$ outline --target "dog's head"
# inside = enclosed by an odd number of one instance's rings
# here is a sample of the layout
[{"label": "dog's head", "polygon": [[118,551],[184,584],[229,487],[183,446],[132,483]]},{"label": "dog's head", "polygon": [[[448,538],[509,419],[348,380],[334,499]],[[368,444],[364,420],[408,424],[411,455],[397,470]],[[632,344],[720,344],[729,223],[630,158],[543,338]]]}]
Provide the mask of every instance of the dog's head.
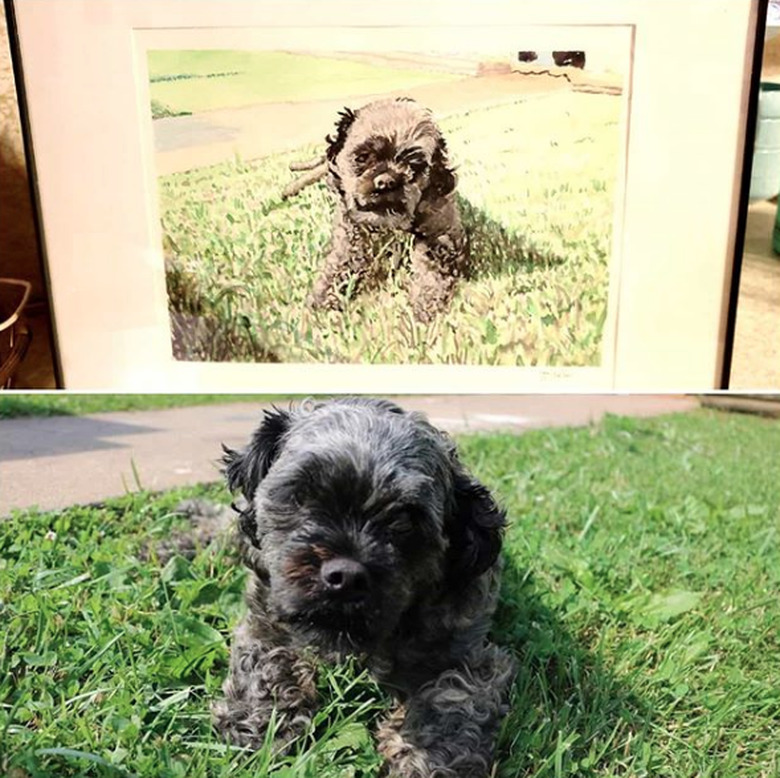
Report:
[{"label": "dog's head", "polygon": [[288,624],[305,640],[329,651],[368,651],[394,633],[407,612],[438,597],[449,597],[495,565],[499,553],[504,516],[485,487],[471,477],[459,461],[452,440],[422,418],[387,401],[345,398],[291,411],[268,412],[244,452],[225,450],[225,471],[230,489],[241,491],[246,501],[238,527],[251,553],[245,556],[265,590],[265,601],[275,617]]},{"label": "dog's head", "polygon": [[337,191],[353,221],[381,227],[409,229],[421,201],[446,197],[456,188],[456,177],[448,162],[446,144],[429,110],[406,97],[373,102],[356,111],[345,109],[340,115],[335,134],[327,137],[327,154],[330,186]]}]

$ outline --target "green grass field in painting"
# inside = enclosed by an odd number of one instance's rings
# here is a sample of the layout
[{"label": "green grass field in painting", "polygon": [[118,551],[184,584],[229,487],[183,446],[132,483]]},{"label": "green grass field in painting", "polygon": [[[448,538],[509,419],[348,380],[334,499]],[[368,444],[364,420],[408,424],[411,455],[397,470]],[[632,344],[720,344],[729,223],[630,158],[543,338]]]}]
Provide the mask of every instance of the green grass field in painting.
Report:
[{"label": "green grass field in painting", "polygon": [[424,84],[447,84],[459,77],[445,72],[418,70],[404,70],[324,57],[304,56],[283,52],[199,50],[154,50],[148,54],[151,99],[172,114],[191,113],[271,102],[317,100],[340,97],[344,94],[344,82],[349,83],[351,95],[364,95],[383,92],[392,89],[407,89]]},{"label": "green grass field in painting", "polygon": [[474,109],[440,121],[458,169],[460,207],[472,243],[475,277],[461,284],[449,310],[427,326],[413,320],[408,299],[407,240],[390,241],[385,261],[401,266],[385,287],[347,302],[342,312],[312,312],[304,303],[322,264],[329,239],[333,202],[323,184],[312,186],[290,201],[281,202],[281,190],[291,179],[288,163],[316,156],[323,148],[312,146],[250,162],[240,160],[160,178],[162,221],[167,250],[170,309],[183,319],[208,321],[204,336],[188,347],[188,359],[300,362],[428,363],[539,366],[587,366],[600,364],[607,308],[621,101],[614,96],[562,92],[539,99]]}]

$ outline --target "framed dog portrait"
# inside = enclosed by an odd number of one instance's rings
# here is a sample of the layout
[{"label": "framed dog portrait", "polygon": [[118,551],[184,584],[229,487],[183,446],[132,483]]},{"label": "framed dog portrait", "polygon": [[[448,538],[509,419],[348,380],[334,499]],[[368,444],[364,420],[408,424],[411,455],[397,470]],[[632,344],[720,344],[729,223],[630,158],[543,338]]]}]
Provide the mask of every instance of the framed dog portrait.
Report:
[{"label": "framed dog portrait", "polygon": [[624,0],[395,4],[391,8],[356,2],[171,0],[13,0],[61,370],[67,388],[391,392],[582,390],[704,390],[718,387],[724,359],[759,2]]}]

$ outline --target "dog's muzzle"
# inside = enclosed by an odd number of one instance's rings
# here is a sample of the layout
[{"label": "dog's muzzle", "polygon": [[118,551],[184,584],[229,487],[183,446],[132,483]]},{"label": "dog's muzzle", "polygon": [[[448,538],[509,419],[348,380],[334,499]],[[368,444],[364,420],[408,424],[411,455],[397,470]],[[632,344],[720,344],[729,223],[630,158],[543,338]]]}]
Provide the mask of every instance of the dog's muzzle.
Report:
[{"label": "dog's muzzle", "polygon": [[368,597],[370,590],[370,583],[369,574],[365,566],[356,560],[344,557],[336,557],[325,561],[322,565],[320,571],[320,578],[327,594],[337,601],[360,602]]},{"label": "dog's muzzle", "polygon": [[400,189],[403,185],[403,181],[400,177],[394,176],[388,172],[383,172],[375,177],[373,183],[375,195],[383,194],[391,191]]},{"label": "dog's muzzle", "polygon": [[379,215],[391,214],[402,215],[406,215],[408,210],[408,205],[403,195],[403,190],[399,188],[385,192],[373,192],[368,195],[356,198],[356,203],[358,211],[366,213],[373,213]]},{"label": "dog's muzzle", "polygon": [[406,189],[406,178],[402,173],[390,170],[382,170],[371,177],[365,176],[358,188],[354,199],[356,207],[359,212],[374,214],[378,216],[389,216],[408,215],[409,207]]}]

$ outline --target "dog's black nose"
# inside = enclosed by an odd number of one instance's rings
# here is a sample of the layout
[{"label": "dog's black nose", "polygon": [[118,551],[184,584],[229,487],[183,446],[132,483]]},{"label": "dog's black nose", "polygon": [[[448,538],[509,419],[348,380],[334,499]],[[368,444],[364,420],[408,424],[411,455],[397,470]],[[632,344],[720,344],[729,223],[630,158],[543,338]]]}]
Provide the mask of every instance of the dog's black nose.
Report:
[{"label": "dog's black nose", "polygon": [[374,188],[376,192],[382,192],[391,190],[397,187],[398,183],[395,177],[389,173],[385,172],[378,175],[374,178]]},{"label": "dog's black nose", "polygon": [[348,595],[362,595],[368,592],[368,572],[363,564],[355,560],[342,557],[337,557],[325,561],[322,565],[320,571],[320,577],[326,588],[330,592]]}]

